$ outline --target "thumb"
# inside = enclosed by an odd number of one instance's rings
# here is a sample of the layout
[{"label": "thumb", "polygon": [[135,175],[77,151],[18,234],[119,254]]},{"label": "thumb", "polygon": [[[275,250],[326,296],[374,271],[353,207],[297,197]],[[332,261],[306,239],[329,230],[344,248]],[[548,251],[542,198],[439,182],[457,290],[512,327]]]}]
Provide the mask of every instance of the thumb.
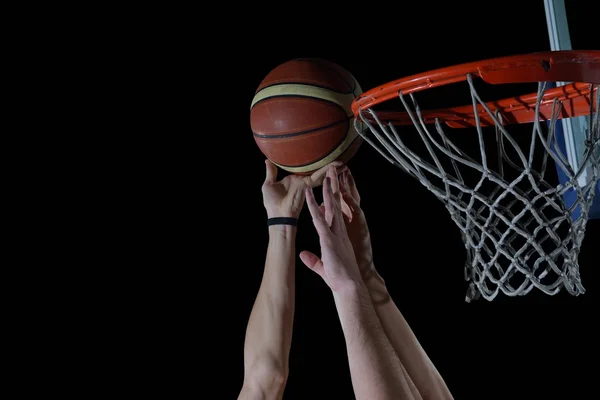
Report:
[{"label": "thumb", "polygon": [[276,181],[277,173],[277,168],[269,159],[265,159],[266,169],[266,173],[265,182],[266,184],[270,183],[274,183]]},{"label": "thumb", "polygon": [[301,260],[307,267],[315,272],[321,276],[324,271],[324,266],[322,260],[313,253],[308,251],[302,251],[299,255]]}]

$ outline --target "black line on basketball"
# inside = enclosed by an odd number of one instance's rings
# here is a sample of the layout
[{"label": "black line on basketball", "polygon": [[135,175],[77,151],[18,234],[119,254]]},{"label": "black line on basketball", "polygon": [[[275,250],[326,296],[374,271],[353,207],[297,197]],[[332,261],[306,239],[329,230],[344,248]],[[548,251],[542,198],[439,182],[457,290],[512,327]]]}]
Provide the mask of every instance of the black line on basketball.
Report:
[{"label": "black line on basketball", "polygon": [[272,139],[287,138],[307,134],[317,131],[330,128],[339,124],[344,123],[353,118],[354,117],[348,117],[348,118],[323,126],[304,131],[285,134],[273,135],[260,134],[252,132],[254,136],[265,139]]},{"label": "black line on basketball", "polygon": [[[349,124],[347,133],[342,139],[342,140],[335,145],[330,152],[314,160],[304,164],[298,165],[287,165],[279,163],[277,163],[283,167],[295,168],[302,167],[312,164],[325,158],[335,151],[346,138],[348,135],[351,127]],[[348,145],[340,155],[341,156],[357,139],[361,138],[361,137],[359,133]]]}]

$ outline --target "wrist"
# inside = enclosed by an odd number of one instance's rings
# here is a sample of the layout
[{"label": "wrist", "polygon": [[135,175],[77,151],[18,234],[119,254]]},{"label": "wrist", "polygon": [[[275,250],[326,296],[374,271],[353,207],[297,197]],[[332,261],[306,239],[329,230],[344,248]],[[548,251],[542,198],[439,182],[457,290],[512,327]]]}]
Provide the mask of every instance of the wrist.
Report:
[{"label": "wrist", "polygon": [[298,221],[296,217],[290,217],[286,216],[282,217],[274,217],[268,216],[267,221],[267,225],[269,229],[273,227],[279,227],[283,228],[288,227],[296,227],[297,225],[297,221]]},{"label": "wrist", "polygon": [[361,269],[361,275],[364,281],[367,286],[385,286],[385,282],[383,278],[377,271],[374,266],[372,262],[366,267]]},{"label": "wrist", "polygon": [[268,226],[269,237],[276,237],[291,238],[295,237],[297,231],[297,227],[295,225],[284,224],[272,225]]},{"label": "wrist", "polygon": [[293,212],[289,209],[285,210],[273,209],[266,208],[266,212],[267,216],[268,219],[275,218],[279,218],[283,217],[290,218],[298,218],[300,213],[298,212]]},{"label": "wrist", "polygon": [[365,283],[361,278],[357,280],[349,280],[335,289],[333,292],[335,298],[340,299],[348,299],[359,298],[368,295],[369,291]]},{"label": "wrist", "polygon": [[382,276],[373,267],[368,270],[363,278],[369,292],[372,302],[374,306],[379,306],[388,303],[390,299],[386,284]]}]

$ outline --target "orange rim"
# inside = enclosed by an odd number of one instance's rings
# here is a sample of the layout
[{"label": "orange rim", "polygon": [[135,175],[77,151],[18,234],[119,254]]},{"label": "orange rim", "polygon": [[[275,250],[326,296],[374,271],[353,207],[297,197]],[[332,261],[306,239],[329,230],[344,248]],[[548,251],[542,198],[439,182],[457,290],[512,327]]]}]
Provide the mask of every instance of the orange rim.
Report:
[{"label": "orange rim", "polygon": [[[361,113],[390,99],[397,98],[400,92],[404,95],[467,80],[467,75],[480,78],[487,83],[494,84],[542,82],[576,82],[571,84],[547,90],[540,104],[540,119],[550,119],[554,98],[561,100],[563,105],[559,118],[587,115],[595,108],[596,84],[600,84],[600,50],[588,50],[586,51],[553,51],[490,59],[443,68],[411,76],[390,82],[365,92],[355,99],[351,106],[355,118],[361,119]],[[501,114],[501,119],[505,124],[533,122],[535,115],[534,111],[537,100],[537,93],[530,94],[486,103],[490,110]],[[432,123],[438,118],[452,127],[461,127],[476,126],[474,109],[472,105],[421,111],[424,123]],[[409,125],[413,123],[407,112],[377,112],[378,119],[383,122],[390,122],[396,125]],[[477,110],[482,126],[495,125],[483,106],[478,105]],[[367,119],[373,121],[371,116],[367,113]]]}]

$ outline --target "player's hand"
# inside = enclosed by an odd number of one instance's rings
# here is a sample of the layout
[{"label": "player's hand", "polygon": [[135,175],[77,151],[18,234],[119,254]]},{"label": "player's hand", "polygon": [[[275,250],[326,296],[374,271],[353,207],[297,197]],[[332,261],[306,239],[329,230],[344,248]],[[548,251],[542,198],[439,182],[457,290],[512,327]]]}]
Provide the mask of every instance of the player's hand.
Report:
[{"label": "player's hand", "polygon": [[[373,264],[373,254],[371,245],[370,234],[364,213],[360,206],[361,199],[354,180],[349,169],[346,169],[339,177],[338,181],[333,184],[333,188],[334,198],[341,203],[346,228],[351,243],[354,250],[355,257],[364,280],[366,280],[376,273]],[[321,210],[326,216],[326,220],[330,223],[323,204],[320,205]]]},{"label": "player's hand", "polygon": [[333,187],[337,180],[335,169],[329,168],[323,184],[324,212],[317,204],[311,189],[306,189],[306,200],[320,241],[321,253],[321,258],[309,251],[301,251],[300,257],[304,264],[322,277],[328,286],[335,292],[341,291],[345,288],[354,288],[363,284],[352,246],[344,222],[341,203],[335,196]]},{"label": "player's hand", "polygon": [[362,275],[365,280],[375,272],[373,262],[373,254],[369,229],[367,223],[364,213],[360,206],[361,198],[353,177],[349,169],[348,169],[339,176],[339,184],[343,206],[346,228],[355,253],[355,256]]},{"label": "player's hand", "polygon": [[328,170],[328,167],[332,167],[334,172],[338,174],[348,169],[341,162],[335,161],[324,167],[316,171],[310,176],[289,175],[277,182],[277,167],[270,160],[266,159],[266,175],[265,180],[262,186],[263,202],[268,218],[283,217],[289,217],[298,218],[303,206],[305,198],[305,189],[321,186]]}]

